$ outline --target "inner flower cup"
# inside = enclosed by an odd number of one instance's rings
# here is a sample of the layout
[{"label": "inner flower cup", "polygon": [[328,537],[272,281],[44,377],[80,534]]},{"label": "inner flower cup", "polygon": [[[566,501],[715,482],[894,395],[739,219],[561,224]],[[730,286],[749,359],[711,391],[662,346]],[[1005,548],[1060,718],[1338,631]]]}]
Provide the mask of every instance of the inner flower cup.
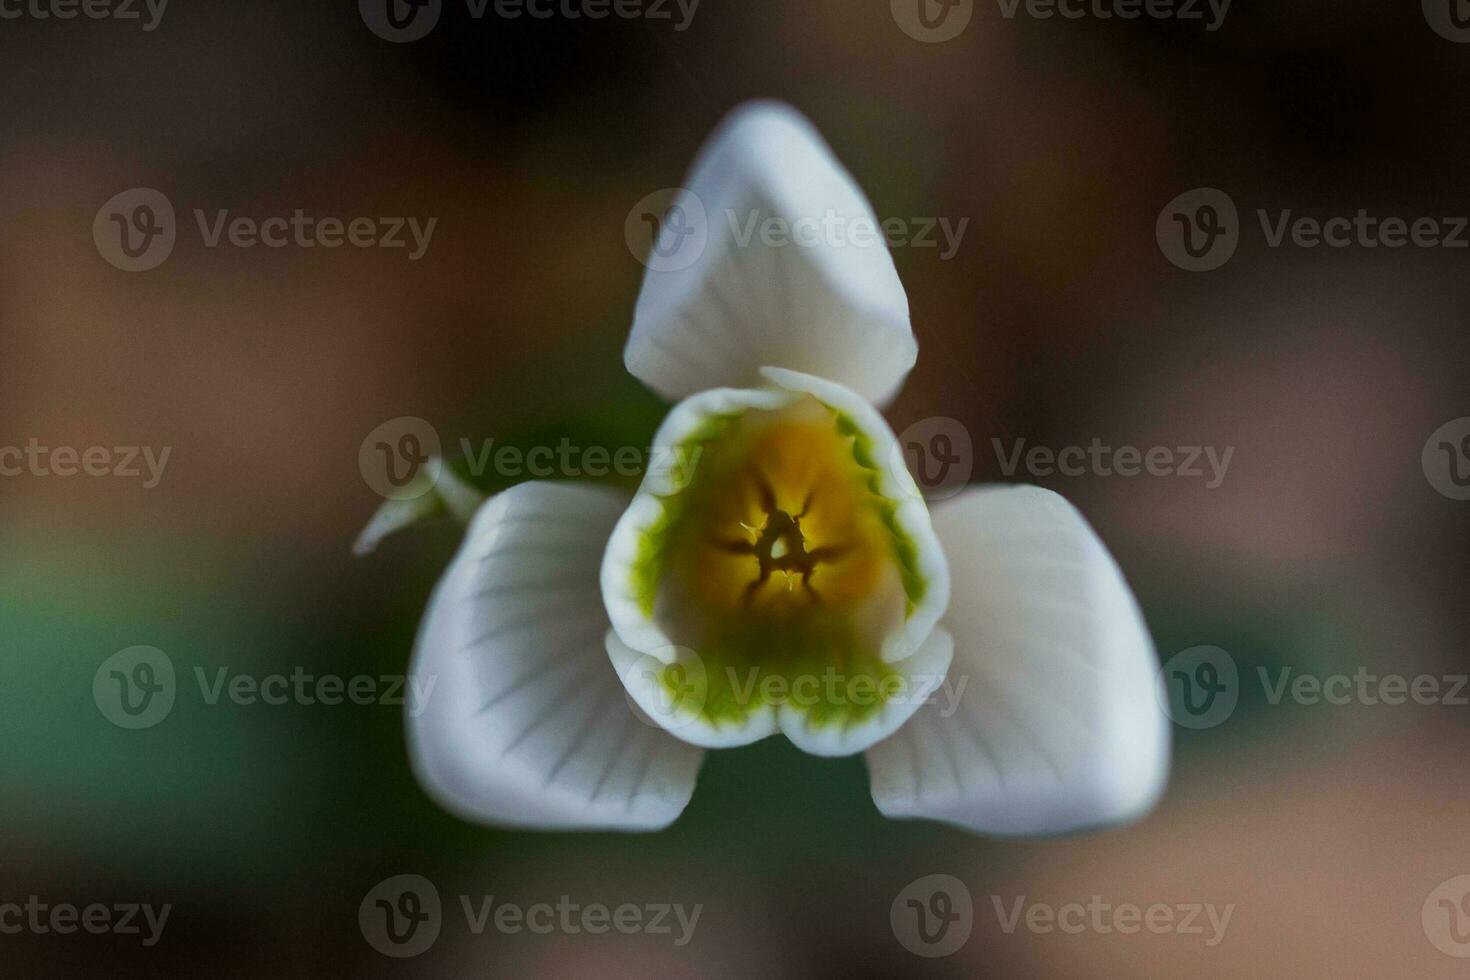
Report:
[{"label": "inner flower cup", "polygon": [[671,415],[657,441],[676,467],[647,477],[638,498],[612,536],[604,566],[604,591],[614,629],[607,642],[630,694],[648,716],[677,736],[700,745],[742,744],[779,730],[831,753],[858,751],[911,713],[907,705],[942,681],[949,660],[948,637],[933,630],[947,600],[947,576],[922,497],[895,452],[893,436],[875,410],[841,386],[794,372],[766,368],[769,390],[715,390],[689,399]]}]

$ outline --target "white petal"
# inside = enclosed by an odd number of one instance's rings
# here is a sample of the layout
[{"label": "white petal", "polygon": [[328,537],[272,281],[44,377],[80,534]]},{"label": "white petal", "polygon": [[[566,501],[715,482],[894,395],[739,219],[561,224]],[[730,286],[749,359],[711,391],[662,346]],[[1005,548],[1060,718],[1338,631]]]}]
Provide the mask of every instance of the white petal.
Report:
[{"label": "white petal", "polygon": [[[933,522],[947,550],[956,602],[943,623],[955,636],[955,656],[945,694],[868,753],[875,801],[888,816],[928,818],[991,834],[1056,834],[1137,818],[1157,801],[1167,779],[1170,730],[1154,699],[1157,658],[1137,604],[1114,560],[1078,512],[1058,495],[1033,487],[975,489],[935,509]],[[963,680],[957,711],[946,712],[947,699]]]},{"label": "white petal", "polygon": [[421,783],[447,808],[473,821],[520,827],[635,830],[658,829],[674,821],[690,800],[702,752],[635,717],[602,644],[608,623],[599,592],[598,568],[610,532],[627,500],[603,489],[547,483],[527,483],[503,492],[479,510],[461,550],[438,587],[422,626],[411,675],[420,688],[434,684],[425,711],[408,719],[410,754]]},{"label": "white petal", "polygon": [[[760,366],[773,365],[813,373],[841,382],[877,404],[890,399],[916,361],[917,345],[911,329],[907,299],[871,205],[807,120],[786,105],[762,102],[741,107],[725,121],[700,154],[684,188],[685,233],[694,222],[695,234],[684,235],[666,220],[657,248],[669,254],[683,242],[698,251],[667,270],[654,260],[645,278],[624,360],[632,374],[671,401],[711,388],[752,386]],[[818,229],[814,236],[789,235],[782,245],[761,230],[768,220],[784,222],[788,228]]]}]

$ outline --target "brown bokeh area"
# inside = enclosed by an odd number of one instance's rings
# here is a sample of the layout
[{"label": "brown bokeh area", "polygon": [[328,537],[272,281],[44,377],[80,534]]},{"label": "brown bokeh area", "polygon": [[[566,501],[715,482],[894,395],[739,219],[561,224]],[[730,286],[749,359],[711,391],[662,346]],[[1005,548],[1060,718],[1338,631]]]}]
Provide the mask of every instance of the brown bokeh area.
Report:
[{"label": "brown bokeh area", "polygon": [[[0,902],[171,902],[172,919],[156,947],[126,936],[0,935],[0,972],[17,976],[412,976],[1459,977],[1466,967],[1427,938],[1420,911],[1436,885],[1470,871],[1460,834],[1470,800],[1467,705],[1272,703],[1264,678],[1307,673],[1454,677],[1470,671],[1470,504],[1436,492],[1420,461],[1431,432],[1470,413],[1470,249],[1271,246],[1257,215],[1440,217],[1470,214],[1470,48],[1435,34],[1417,4],[1236,5],[1218,31],[1178,20],[1038,19],[977,0],[969,28],[952,42],[924,44],[900,30],[887,2],[703,0],[686,30],[653,20],[476,19],[450,1],[425,40],[396,45],[373,36],[352,4],[170,4],[155,31],[118,20],[0,18],[0,445],[170,447],[164,479],[0,477],[0,631],[8,709],[0,713]],[[367,433],[398,415],[430,419],[451,450],[463,439],[647,438],[664,409],[625,372],[621,354],[644,269],[623,236],[634,202],[679,183],[706,134],[732,107],[752,97],[781,98],[811,117],[883,217],[966,219],[959,249],[898,248],[920,362],[887,415],[896,432],[935,415],[957,419],[974,440],[974,482],[1039,482],[1075,501],[1116,556],[1148,617],[1162,659],[1200,644],[1227,649],[1241,668],[1241,706],[1210,730],[1176,729],[1173,783],[1157,812],[1128,828],[1053,841],[992,840],[877,816],[860,760],[821,761],[772,742],[710,758],[687,816],[662,835],[559,835],[480,830],[441,812],[416,786],[404,756],[401,708],[182,704],[163,726],[131,733],[106,724],[91,700],[93,671],[112,653],[141,643],[167,650],[182,672],[401,674],[424,603],[459,538],[441,521],[354,559],[351,544],[379,502],[357,467]],[[458,897],[516,900],[703,904],[691,943],[647,935],[474,935]],[[206,247],[193,211],[238,215],[403,216],[437,220],[428,250]],[[1005,931],[996,909],[1025,901],[1234,905],[1225,936]],[[1230,447],[1225,479],[1006,474],[1004,453],[1026,446]],[[357,905],[376,882],[403,872],[432,878],[447,904],[443,935],[422,958],[390,961],[363,941]],[[160,268],[126,274],[100,257],[91,226],[102,203],[132,187],[158,188],[177,209],[178,244]],[[974,897],[974,934],[953,957],[921,960],[895,940],[889,906],[909,881],[939,872],[960,878]],[[1166,202],[1197,186],[1224,189],[1240,210],[1239,250],[1215,272],[1185,272],[1162,254],[1154,226]]]}]

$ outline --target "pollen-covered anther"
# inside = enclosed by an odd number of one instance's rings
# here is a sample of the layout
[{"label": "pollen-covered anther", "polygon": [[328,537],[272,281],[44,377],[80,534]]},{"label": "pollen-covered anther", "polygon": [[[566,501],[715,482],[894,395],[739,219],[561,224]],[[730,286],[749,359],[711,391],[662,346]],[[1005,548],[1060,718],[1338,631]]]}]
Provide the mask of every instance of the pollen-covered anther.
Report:
[{"label": "pollen-covered anther", "polygon": [[[753,557],[752,578],[742,595],[742,604],[749,604],[759,590],[777,573],[783,577],[787,592],[794,592],[798,580],[804,593],[814,603],[820,604],[822,598],[812,580],[820,565],[840,559],[847,549],[839,546],[809,548],[801,527],[801,521],[812,504],[810,494],[802,511],[794,516],[772,505],[762,526],[753,526],[742,521],[739,525],[747,539],[725,542],[724,551]],[[763,496],[774,501],[774,495],[767,490]]]}]

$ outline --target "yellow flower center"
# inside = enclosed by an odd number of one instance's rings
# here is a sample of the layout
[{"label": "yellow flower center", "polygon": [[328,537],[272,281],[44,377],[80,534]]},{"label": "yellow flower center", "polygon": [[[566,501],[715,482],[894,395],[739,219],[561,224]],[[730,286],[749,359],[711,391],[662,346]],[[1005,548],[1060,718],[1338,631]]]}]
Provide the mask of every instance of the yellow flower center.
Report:
[{"label": "yellow flower center", "polygon": [[778,411],[749,411],[729,422],[720,438],[705,444],[683,502],[682,516],[668,539],[669,613],[690,599],[701,622],[713,615],[742,621],[790,621],[846,615],[887,592],[891,615],[902,616],[902,591],[890,538],[882,516],[883,501],[869,488],[870,476],[855,459],[854,436],[840,431],[834,413],[812,398],[806,397]]},{"label": "yellow flower center", "polygon": [[805,394],[779,410],[752,409],[710,420],[692,440],[694,466],[689,483],[663,500],[664,515],[644,540],[642,578],[649,613],[674,644],[697,652],[710,680],[708,715],[735,718],[753,706],[736,695],[748,679],[778,676],[786,682],[835,672],[847,679],[861,674],[876,683],[891,674],[881,658],[884,638],[902,629],[907,611],[920,599],[923,585],[913,570],[913,547],[894,522],[895,503],[879,493],[880,476],[864,445],[865,438],[834,409]]}]

